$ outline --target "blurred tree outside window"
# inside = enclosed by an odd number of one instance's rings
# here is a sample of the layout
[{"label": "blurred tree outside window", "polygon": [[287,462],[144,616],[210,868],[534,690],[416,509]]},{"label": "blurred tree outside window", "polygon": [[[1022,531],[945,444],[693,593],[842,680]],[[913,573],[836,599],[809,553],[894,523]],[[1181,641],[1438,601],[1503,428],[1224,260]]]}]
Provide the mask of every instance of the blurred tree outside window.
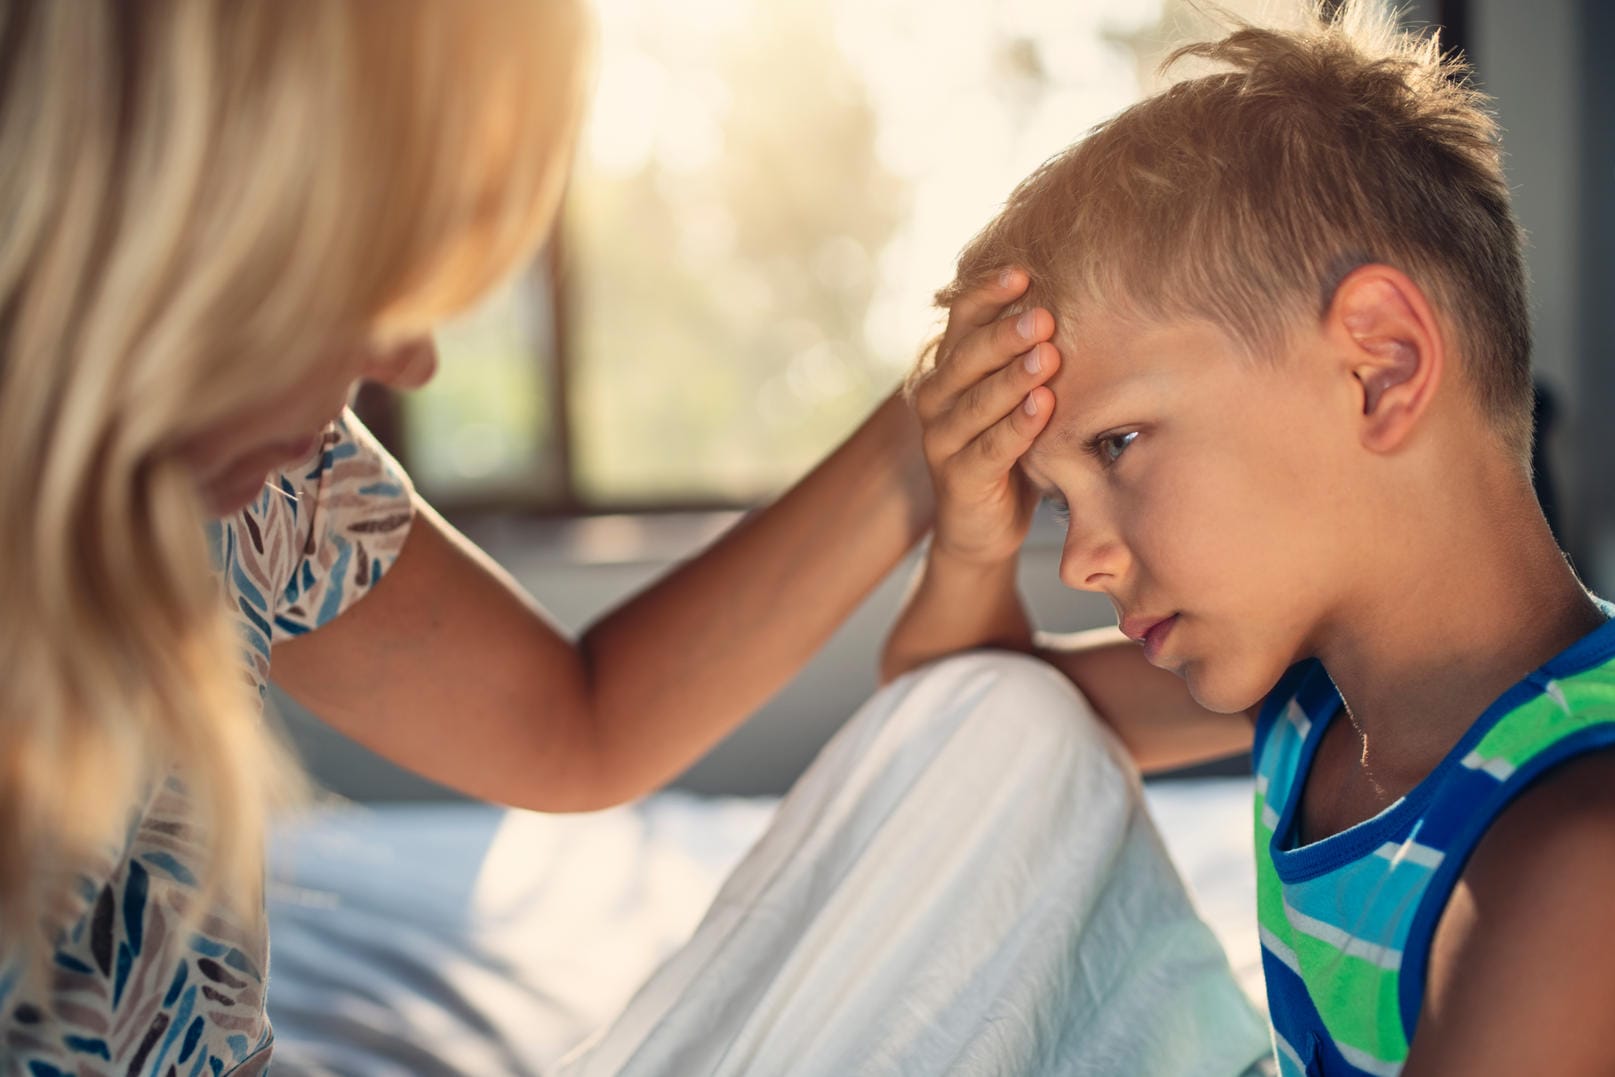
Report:
[{"label": "blurred tree outside window", "polygon": [[428,388],[401,396],[408,463],[413,480],[424,492],[443,494],[449,501],[489,503],[550,502],[562,497],[565,485],[559,432],[554,415],[555,336],[546,275],[537,271],[514,278],[467,316],[440,328],[435,335],[442,362]]},{"label": "blurred tree outside window", "polygon": [[939,321],[929,297],[948,280],[956,253],[1033,167],[1157,85],[1154,69],[1171,46],[1212,32],[1181,0],[600,0],[596,81],[563,214],[554,272],[539,266],[438,336],[443,361],[436,381],[403,402],[401,453],[424,494],[440,504],[580,511],[748,503],[777,491],[808,469],[896,386]]}]

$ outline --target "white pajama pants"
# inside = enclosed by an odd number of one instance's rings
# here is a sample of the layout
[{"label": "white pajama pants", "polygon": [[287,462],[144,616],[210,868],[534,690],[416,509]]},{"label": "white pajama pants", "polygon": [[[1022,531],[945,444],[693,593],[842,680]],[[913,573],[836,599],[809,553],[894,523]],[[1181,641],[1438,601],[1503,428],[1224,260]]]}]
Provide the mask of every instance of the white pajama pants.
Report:
[{"label": "white pajama pants", "polygon": [[567,1077],[720,1077],[724,1075],[1062,1075],[1235,1077],[1271,1052],[1266,1028],[1236,984],[1214,935],[1197,917],[1144,809],[1137,777],[1121,748],[1063,676],[1030,658],[983,652],[952,658],[901,679],[877,694],[834,739],[783,802],[769,830],[729,878],[691,940],[646,983],[615,1021],[570,1055],[560,1069]]}]

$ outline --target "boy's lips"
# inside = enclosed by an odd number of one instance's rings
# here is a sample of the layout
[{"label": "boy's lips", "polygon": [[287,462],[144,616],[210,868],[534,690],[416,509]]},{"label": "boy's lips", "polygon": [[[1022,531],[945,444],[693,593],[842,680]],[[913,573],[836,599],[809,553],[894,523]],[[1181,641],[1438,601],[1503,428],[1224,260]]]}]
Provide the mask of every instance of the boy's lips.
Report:
[{"label": "boy's lips", "polygon": [[1143,646],[1146,660],[1153,663],[1159,655],[1165,639],[1178,619],[1178,615],[1174,614],[1164,618],[1150,617],[1129,617],[1122,620],[1121,629],[1126,636]]}]

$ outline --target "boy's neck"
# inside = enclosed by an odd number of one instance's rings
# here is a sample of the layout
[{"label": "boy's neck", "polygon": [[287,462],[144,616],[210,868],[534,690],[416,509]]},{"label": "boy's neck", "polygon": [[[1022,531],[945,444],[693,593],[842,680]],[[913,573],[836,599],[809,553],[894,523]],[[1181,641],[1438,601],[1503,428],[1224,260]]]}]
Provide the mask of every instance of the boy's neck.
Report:
[{"label": "boy's neck", "polygon": [[1422,519],[1442,522],[1421,534],[1396,536],[1399,549],[1348,615],[1329,633],[1318,653],[1341,693],[1360,736],[1364,766],[1391,797],[1400,796],[1431,772],[1487,707],[1518,680],[1598,626],[1604,617],[1571,570],[1541,514],[1528,481],[1482,468],[1473,476],[1484,496],[1461,480],[1447,489],[1467,489],[1425,509]]}]

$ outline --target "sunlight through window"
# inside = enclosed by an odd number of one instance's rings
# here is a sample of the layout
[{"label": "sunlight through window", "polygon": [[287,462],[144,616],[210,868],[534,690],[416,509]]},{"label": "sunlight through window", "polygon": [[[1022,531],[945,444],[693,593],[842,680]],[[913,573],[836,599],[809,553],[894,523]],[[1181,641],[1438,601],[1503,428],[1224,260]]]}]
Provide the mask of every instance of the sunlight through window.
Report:
[{"label": "sunlight through window", "polygon": [[[548,329],[547,293],[530,287],[504,295],[462,345],[458,327],[444,336],[445,371],[476,353],[463,376],[447,377],[408,413],[413,466],[426,488],[495,490],[528,483],[539,501],[559,482],[581,506],[746,502],[775,491],[806,470],[896,385],[938,323],[929,298],[947,280],[957,252],[1031,168],[1155,86],[1154,68],[1172,47],[1207,30],[1183,0],[1023,0],[995,4],[952,0],[601,0],[597,81],[566,203],[558,294],[565,305],[564,355],[555,356],[530,332]],[[564,384],[568,453],[559,453],[550,392]],[[526,452],[568,462],[563,477],[520,457]],[[565,379],[548,377],[544,362],[563,362]],[[503,361],[524,372],[494,372]]]}]

